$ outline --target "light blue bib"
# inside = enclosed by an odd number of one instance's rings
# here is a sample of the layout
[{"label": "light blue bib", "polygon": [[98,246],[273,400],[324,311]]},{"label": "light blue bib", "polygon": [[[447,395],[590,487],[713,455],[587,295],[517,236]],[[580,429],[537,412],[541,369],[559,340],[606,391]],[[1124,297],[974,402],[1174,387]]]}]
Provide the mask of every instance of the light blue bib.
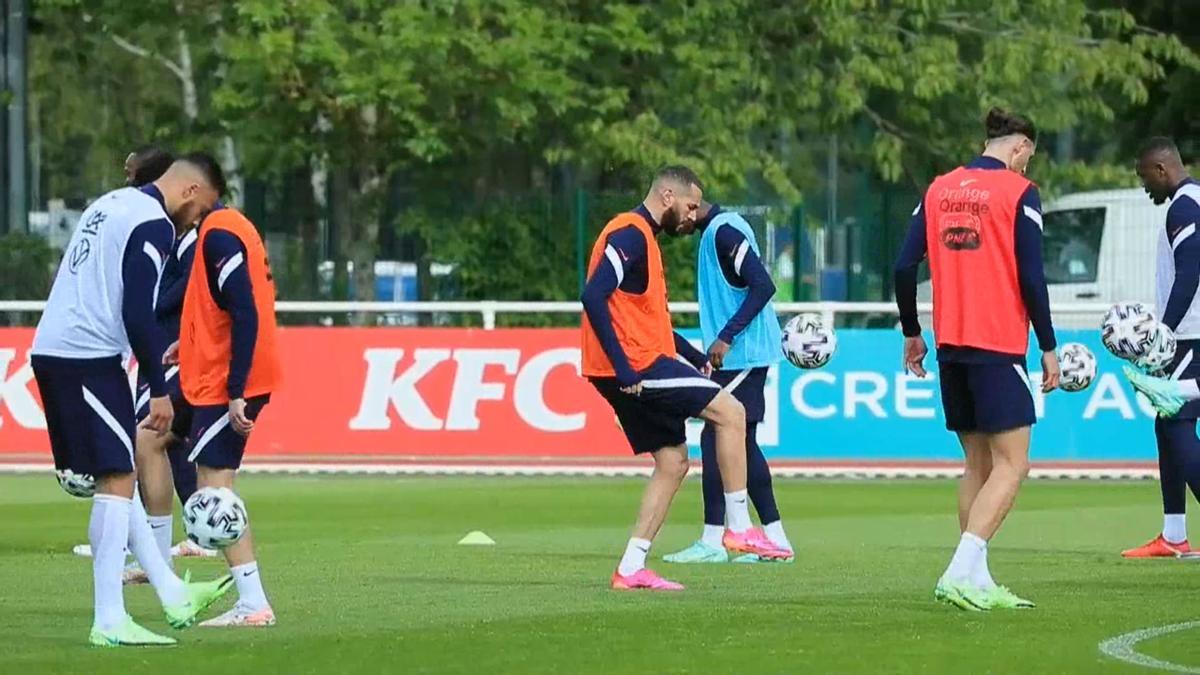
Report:
[{"label": "light blue bib", "polygon": [[[746,220],[736,213],[722,212],[716,216],[702,234],[698,255],[697,274],[702,338],[706,348],[717,340],[720,332],[728,321],[737,311],[749,293],[748,289],[735,287],[729,284],[722,272],[716,248],[716,232],[723,226],[734,227],[743,234],[757,256],[759,251],[754,232]],[[774,365],[781,360],[781,329],[772,301],[768,303],[751,321],[743,332],[736,336],[722,366],[722,370],[735,370]]]}]

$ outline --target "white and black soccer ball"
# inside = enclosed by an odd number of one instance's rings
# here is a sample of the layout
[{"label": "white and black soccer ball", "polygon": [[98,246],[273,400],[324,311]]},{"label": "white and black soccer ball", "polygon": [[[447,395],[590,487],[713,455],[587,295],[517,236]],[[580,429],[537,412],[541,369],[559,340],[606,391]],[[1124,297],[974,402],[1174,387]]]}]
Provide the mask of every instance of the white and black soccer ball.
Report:
[{"label": "white and black soccer ball", "polygon": [[240,539],[248,527],[248,517],[243,500],[230,489],[223,487],[206,487],[198,490],[188,499],[183,508],[183,520],[188,538],[203,548],[220,550],[229,547]]},{"label": "white and black soccer ball", "polygon": [[74,497],[83,498],[90,498],[94,496],[96,485],[94,478],[90,474],[77,473],[69,469],[64,469],[56,471],[56,477],[61,488],[68,494]]},{"label": "white and black soccer ball", "polygon": [[1143,353],[1134,360],[1134,364],[1146,372],[1153,375],[1161,374],[1173,361],[1177,347],[1177,340],[1172,330],[1162,322],[1157,322],[1153,330],[1150,344]]},{"label": "white and black soccer ball", "polygon": [[1105,315],[1101,324],[1101,336],[1103,344],[1114,355],[1122,359],[1132,361],[1143,355],[1149,348],[1155,336],[1155,327],[1159,323],[1152,311],[1142,303],[1119,303],[1111,307]]},{"label": "white and black soccer ball", "polygon": [[837,347],[837,339],[835,331],[830,327],[826,326],[821,315],[814,313],[802,313],[789,320],[782,331],[782,351],[789,362],[801,369],[814,369],[823,367],[832,359]]},{"label": "white and black soccer ball", "polygon": [[1097,359],[1093,352],[1084,345],[1079,343],[1067,343],[1060,348],[1058,356],[1060,364],[1061,374],[1060,389],[1069,392],[1076,392],[1086,390],[1097,376],[1098,366]]}]

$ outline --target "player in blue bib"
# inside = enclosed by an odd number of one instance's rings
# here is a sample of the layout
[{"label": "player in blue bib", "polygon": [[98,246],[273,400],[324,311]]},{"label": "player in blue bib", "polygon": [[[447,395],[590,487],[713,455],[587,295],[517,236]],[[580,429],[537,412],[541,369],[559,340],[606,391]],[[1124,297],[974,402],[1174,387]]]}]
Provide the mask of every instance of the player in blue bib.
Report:
[{"label": "player in blue bib", "polygon": [[[711,378],[736,397],[746,410],[747,492],[763,524],[766,536],[779,547],[794,551],[784,531],[774,495],[769,467],[757,441],[757,427],[765,415],[764,390],[770,368],[781,360],[781,329],[771,300],[777,290],[760,259],[758,245],[753,230],[743,217],[702,201],[697,226],[702,232],[698,255],[697,273],[702,337],[713,369]],[[721,539],[725,522],[724,492],[715,452],[715,430],[706,423],[701,439],[703,469],[704,527],[701,538],[685,550],[664,557],[668,563],[718,563],[730,561]],[[756,555],[737,557],[736,562],[758,562]]]}]

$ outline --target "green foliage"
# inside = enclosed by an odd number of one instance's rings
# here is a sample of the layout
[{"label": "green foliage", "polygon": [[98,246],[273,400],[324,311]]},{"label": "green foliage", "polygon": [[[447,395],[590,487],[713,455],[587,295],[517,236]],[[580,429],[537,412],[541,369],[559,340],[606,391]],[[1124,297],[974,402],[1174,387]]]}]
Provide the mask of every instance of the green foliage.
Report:
[{"label": "green foliage", "polygon": [[[188,0],[145,7],[117,0],[41,0],[31,79],[37,102],[46,195],[91,197],[119,181],[119,162],[128,146],[151,139],[214,146],[228,134],[246,176],[271,181],[311,173],[314,200],[335,232],[332,257],[354,261],[359,295],[370,291],[370,262],[379,255],[381,231],[415,243],[413,258],[455,264],[463,297],[568,298],[577,290],[570,216],[512,204],[525,194],[556,204],[579,188],[624,194],[618,207],[592,206],[591,236],[603,219],[636,203],[653,168],[669,161],[687,161],[702,174],[710,195],[781,204],[810,202],[822,189],[828,137],[838,135],[844,165],[914,189],[979,149],[983,113],[994,104],[1025,112],[1047,133],[1070,130],[1088,139],[1131,124],[1164,78],[1195,77],[1200,59],[1161,23],[1147,10],[1094,0],[831,0],[779,3],[733,0],[580,1],[466,0],[426,3],[379,0],[238,0],[219,4]],[[1048,192],[1129,182],[1111,151],[1100,163],[1035,161],[1034,170]],[[689,245],[672,242],[665,247],[678,300],[688,295]],[[184,46],[190,55],[195,97],[189,112],[180,70]],[[306,251],[317,246],[318,227],[303,229]],[[497,246],[515,250],[508,265],[496,265]],[[140,26],[132,49],[126,26]]]},{"label": "green foliage", "polygon": [[0,237],[0,299],[19,300],[45,297],[49,291],[49,280],[58,261],[58,254],[42,237],[21,233],[11,233]]}]

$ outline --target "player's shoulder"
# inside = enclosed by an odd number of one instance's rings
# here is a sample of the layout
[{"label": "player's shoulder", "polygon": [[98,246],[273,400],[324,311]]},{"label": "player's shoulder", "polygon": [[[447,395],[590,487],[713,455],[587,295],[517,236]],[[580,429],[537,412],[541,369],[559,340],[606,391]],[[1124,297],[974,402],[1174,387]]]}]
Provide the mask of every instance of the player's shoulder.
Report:
[{"label": "player's shoulder", "polygon": [[1189,181],[1180,186],[1177,190],[1168,208],[1168,222],[1180,218],[1195,220],[1200,214],[1200,183]]}]

